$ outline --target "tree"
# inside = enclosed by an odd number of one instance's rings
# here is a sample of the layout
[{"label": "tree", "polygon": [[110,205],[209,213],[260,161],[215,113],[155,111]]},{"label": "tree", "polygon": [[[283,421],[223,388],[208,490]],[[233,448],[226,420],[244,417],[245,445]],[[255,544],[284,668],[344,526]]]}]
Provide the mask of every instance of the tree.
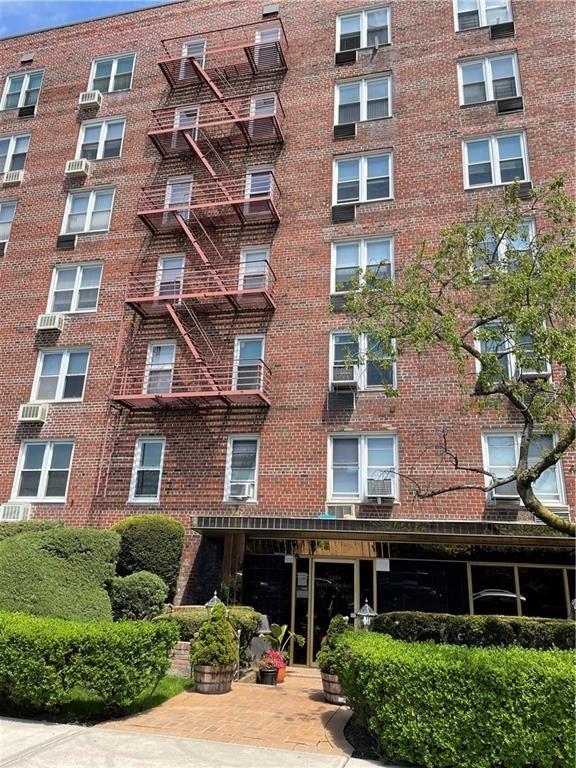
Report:
[{"label": "tree", "polygon": [[[560,177],[532,192],[529,202],[519,199],[517,182],[505,189],[502,205],[478,206],[474,224],[456,223],[442,231],[438,247],[431,249],[423,242],[412,260],[391,279],[379,275],[377,270],[357,277],[356,289],[349,294],[345,307],[355,334],[366,333],[371,340],[370,359],[384,368],[406,353],[421,355],[441,351],[451,360],[471,406],[482,410],[501,407],[507,401],[521,430],[516,468],[505,478],[480,466],[464,466],[448,432],[441,434],[441,454],[463,478],[461,482],[438,487],[411,479],[416,497],[425,498],[471,489],[485,494],[513,482],[526,509],[555,530],[574,536],[575,524],[559,516],[537,498],[533,485],[568,452],[575,440],[574,420],[576,359],[576,340],[574,334],[576,273],[574,258],[576,246],[573,236],[574,204],[565,191],[566,178]],[[534,232],[528,222],[536,216],[538,227]]]}]

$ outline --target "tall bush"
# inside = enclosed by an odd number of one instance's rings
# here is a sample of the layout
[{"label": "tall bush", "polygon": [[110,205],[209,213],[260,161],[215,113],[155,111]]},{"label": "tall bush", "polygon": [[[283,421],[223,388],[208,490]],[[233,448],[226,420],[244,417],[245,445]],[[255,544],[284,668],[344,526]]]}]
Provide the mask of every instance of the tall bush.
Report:
[{"label": "tall bush", "polygon": [[156,574],[167,584],[169,591],[169,599],[173,597],[176,587],[185,532],[182,524],[173,518],[156,514],[143,514],[125,518],[117,522],[112,529],[120,535],[121,542],[117,565],[117,575],[124,576],[140,571],[146,571]]},{"label": "tall bush", "polygon": [[407,643],[369,632],[355,632],[342,635],[337,672],[351,706],[375,738],[382,756],[391,762],[404,762],[432,768],[573,768],[575,757],[574,657],[569,651],[540,651],[517,648],[472,648],[424,643]]},{"label": "tall bush", "polygon": [[79,689],[97,694],[111,710],[125,708],[142,695],[152,690],[168,668],[170,652],[178,637],[175,625],[146,622],[77,622],[5,613],[0,613],[0,705],[6,713],[15,714],[53,710],[71,700]]},{"label": "tall bush", "polygon": [[0,542],[0,610],[77,620],[112,620],[111,606],[106,587],[114,574],[114,565],[119,547],[119,537],[116,533],[88,528],[55,527],[43,531],[23,533],[7,538]]},{"label": "tall bush", "polygon": [[199,630],[197,638],[193,639],[190,646],[190,660],[191,666],[204,666],[223,667],[236,664],[238,660],[238,648],[236,638],[232,627],[226,616],[226,607],[220,602],[212,610],[209,617],[204,621]]},{"label": "tall bush", "polygon": [[161,578],[149,572],[142,571],[123,577],[115,577],[112,581],[110,587],[110,594],[113,617],[116,621],[123,619],[131,620],[152,619],[162,610],[168,594],[168,588]]}]

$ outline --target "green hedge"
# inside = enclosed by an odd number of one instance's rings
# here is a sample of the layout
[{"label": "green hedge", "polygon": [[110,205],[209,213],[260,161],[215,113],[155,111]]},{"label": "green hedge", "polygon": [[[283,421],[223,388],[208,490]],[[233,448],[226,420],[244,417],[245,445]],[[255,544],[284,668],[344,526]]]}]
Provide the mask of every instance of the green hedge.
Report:
[{"label": "green hedge", "polygon": [[348,632],[339,639],[343,652],[339,655],[337,672],[352,708],[376,739],[381,756],[391,762],[405,762],[428,768],[573,768],[575,757],[574,657],[572,653],[558,650],[541,651],[518,648],[472,648],[426,643],[407,643],[369,632]]},{"label": "green hedge", "polygon": [[109,591],[111,600],[113,617],[115,621],[125,619],[129,620],[152,619],[162,610],[168,594],[168,588],[161,578],[149,572],[142,571],[123,577],[115,577],[112,581]]},{"label": "green hedge", "polygon": [[76,528],[56,527],[45,531],[21,533],[0,542],[0,611],[9,611],[74,620],[112,620],[110,599],[105,588],[114,576],[114,565],[119,547],[119,537],[116,533],[88,528]]},{"label": "green hedge", "polygon": [[44,531],[63,526],[63,522],[56,520],[51,520],[33,519],[31,520],[10,522],[0,524],[0,541],[22,533],[28,533]]},{"label": "green hedge", "polygon": [[27,616],[20,614],[0,613],[0,702],[8,713],[39,712],[53,710],[73,699],[75,691],[80,689],[95,693],[109,708],[122,709],[155,686],[169,666],[169,654],[177,638],[177,630],[173,625],[148,622],[77,622]]},{"label": "green hedge", "polygon": [[165,582],[169,589],[169,599],[173,597],[176,587],[184,538],[184,527],[180,522],[167,516],[154,514],[133,515],[119,521],[111,528],[121,536],[121,543],[117,566],[117,575],[124,576],[140,571],[146,571],[156,574]]},{"label": "green hedge", "polygon": [[374,621],[374,631],[389,635],[394,638],[410,642],[431,641],[438,643],[478,647],[501,646],[517,646],[535,649],[545,649],[556,648],[568,650],[576,648],[576,622],[572,621],[523,617],[454,615],[417,612],[392,612],[378,615]]}]

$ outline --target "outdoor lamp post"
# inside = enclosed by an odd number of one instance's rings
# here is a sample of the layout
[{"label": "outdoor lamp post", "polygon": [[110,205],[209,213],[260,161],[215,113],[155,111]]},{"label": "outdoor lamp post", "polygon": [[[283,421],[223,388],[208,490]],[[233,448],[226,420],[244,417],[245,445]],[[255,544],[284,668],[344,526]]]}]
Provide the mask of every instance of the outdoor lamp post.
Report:
[{"label": "outdoor lamp post", "polygon": [[209,613],[210,613],[217,604],[222,603],[222,601],[218,598],[217,593],[215,589],[213,597],[205,603],[205,607],[206,607]]},{"label": "outdoor lamp post", "polygon": [[368,603],[367,597],[365,603],[356,613],[356,617],[360,619],[360,629],[370,630],[372,626],[373,621],[377,614],[372,607]]}]

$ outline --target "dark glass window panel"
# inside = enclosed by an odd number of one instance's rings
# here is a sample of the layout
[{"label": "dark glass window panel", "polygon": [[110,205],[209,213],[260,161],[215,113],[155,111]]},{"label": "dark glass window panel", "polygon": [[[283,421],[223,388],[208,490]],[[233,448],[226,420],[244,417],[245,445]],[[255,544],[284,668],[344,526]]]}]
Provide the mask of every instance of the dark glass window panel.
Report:
[{"label": "dark glass window panel", "polygon": [[65,379],[65,383],[63,395],[63,399],[76,398],[81,398],[83,393],[85,379],[85,375],[68,375]]},{"label": "dark glass window panel", "polygon": [[50,470],[48,474],[46,492],[46,497],[65,497],[69,470]]},{"label": "dark glass window panel", "polygon": [[104,93],[108,92],[109,88],[110,80],[110,76],[95,77],[93,83],[93,89]]},{"label": "dark glass window panel", "polygon": [[38,89],[28,90],[25,95],[24,106],[31,106],[36,104],[38,99],[39,91],[39,87]]},{"label": "dark glass window panel", "polygon": [[78,295],[78,309],[82,310],[95,308],[97,304],[99,289],[97,288],[90,288],[88,289],[80,289]]},{"label": "dark glass window panel", "polygon": [[370,200],[389,197],[390,189],[390,185],[389,178],[383,178],[381,179],[372,179],[367,181],[367,200]]},{"label": "dark glass window panel", "polygon": [[458,18],[459,30],[462,31],[479,27],[479,16],[478,11],[469,11],[469,12],[458,13]]},{"label": "dark glass window panel", "polygon": [[284,554],[277,555],[245,554],[242,571],[243,593],[243,604],[252,606],[257,611],[267,616],[270,623],[286,624],[290,626],[291,614],[292,570],[292,563],[286,563]]},{"label": "dark glass window panel", "polygon": [[393,379],[394,379],[392,366],[385,368],[381,367],[378,363],[371,361],[367,361],[367,382],[368,386],[393,386]]},{"label": "dark glass window panel", "polygon": [[483,82],[468,84],[463,86],[464,102],[466,104],[478,103],[486,101],[486,88]]},{"label": "dark glass window panel", "polygon": [[523,568],[519,568],[520,591],[523,598],[522,605],[522,612],[524,616],[533,616],[563,619],[567,618],[567,610],[562,569]]},{"label": "dark glass window panel", "polygon": [[517,609],[516,594],[513,568],[504,566],[478,566],[472,565],[472,584],[474,613],[478,615],[506,615],[517,616]]},{"label": "dark glass window panel", "polygon": [[510,182],[516,179],[524,180],[524,167],[522,158],[517,158],[515,159],[504,160],[500,162],[500,166],[501,182]]},{"label": "dark glass window panel", "polygon": [[122,138],[104,141],[104,145],[103,154],[103,158],[109,158],[116,157],[120,156]]},{"label": "dark glass window panel", "polygon": [[64,291],[55,291],[54,296],[52,310],[55,312],[63,312],[70,311],[72,302],[73,292],[72,290],[68,290]]},{"label": "dark glass window panel", "polygon": [[360,121],[360,102],[355,103],[350,103],[339,106],[339,115],[338,120],[339,124],[345,124]]},{"label": "dark glass window panel", "polygon": [[367,600],[370,606],[374,608],[374,560],[360,560],[360,568],[359,572],[360,584],[360,607],[364,605],[366,600]]},{"label": "dark glass window panel", "polygon": [[366,273],[372,275],[378,279],[385,279],[391,277],[391,267],[390,263],[386,263],[382,262],[384,263],[367,265],[366,269]]},{"label": "dark glass window panel", "polygon": [[[295,601],[295,632],[307,639],[309,610],[308,589],[309,571],[311,562],[309,558],[298,558],[296,563],[297,573],[297,579]],[[307,646],[301,647],[294,643],[294,663],[299,664],[307,664]]]},{"label": "dark glass window panel", "polygon": [[[515,563],[519,562],[541,564],[573,565],[573,549],[551,548],[517,547],[470,545],[453,545],[448,549],[442,545],[397,543],[393,542],[390,545],[390,556],[395,559],[403,558],[408,559],[443,560],[482,561]],[[387,556],[385,552],[377,554],[381,557]]]},{"label": "dark glass window panel", "polygon": [[388,44],[388,27],[383,26],[378,28],[368,29],[367,32],[367,45],[370,46]]},{"label": "dark glass window panel", "polygon": [[340,51],[354,50],[361,47],[361,38],[359,30],[358,32],[345,33],[340,36]]},{"label": "dark glass window panel", "polygon": [[116,74],[114,81],[114,86],[113,90],[115,91],[129,89],[132,77],[131,72],[123,74]]},{"label": "dark glass window panel", "polygon": [[514,77],[509,77],[496,80],[493,80],[494,99],[501,99],[516,96],[516,85]]},{"label": "dark glass window panel", "polygon": [[469,613],[469,603],[466,565],[462,563],[450,563],[397,561],[391,560],[389,572],[377,572],[377,613],[400,610],[460,614]]},{"label": "dark glass window panel", "polygon": [[337,615],[350,616],[354,611],[354,564],[342,562],[328,562],[316,561],[314,568],[314,613],[313,636],[313,656],[315,657],[332,618]]},{"label": "dark glass window panel", "polygon": [[81,158],[84,158],[89,160],[93,160],[97,158],[98,144],[97,142],[93,143],[86,143],[82,145],[80,154]]},{"label": "dark glass window panel", "polygon": [[21,472],[20,483],[18,493],[18,497],[34,497],[38,495],[38,492],[41,474],[40,470],[32,471],[24,470]]},{"label": "dark glass window panel", "polygon": [[341,182],[338,184],[337,197],[337,202],[340,203],[348,201],[354,201],[359,199],[359,181],[352,181],[348,182]]},{"label": "dark glass window panel", "polygon": [[153,470],[138,470],[136,483],[135,496],[155,497],[158,493],[160,474],[160,470]]},{"label": "dark glass window panel", "polygon": [[568,569],[567,571],[569,592],[569,596],[571,603],[576,597],[576,571],[572,569]]},{"label": "dark glass window panel", "polygon": [[367,102],[367,120],[378,119],[388,117],[389,114],[388,99],[375,99]]},{"label": "dark glass window panel", "polygon": [[471,186],[486,184],[492,184],[492,172],[490,162],[485,163],[481,163],[469,166],[468,170],[469,184]]},{"label": "dark glass window panel", "polygon": [[358,267],[352,267],[350,268],[337,268],[335,271],[336,291],[344,291],[353,289],[358,283]]},{"label": "dark glass window panel", "polygon": [[12,156],[9,170],[15,171],[16,170],[20,170],[24,169],[27,154],[24,150],[24,152],[14,153]]}]

